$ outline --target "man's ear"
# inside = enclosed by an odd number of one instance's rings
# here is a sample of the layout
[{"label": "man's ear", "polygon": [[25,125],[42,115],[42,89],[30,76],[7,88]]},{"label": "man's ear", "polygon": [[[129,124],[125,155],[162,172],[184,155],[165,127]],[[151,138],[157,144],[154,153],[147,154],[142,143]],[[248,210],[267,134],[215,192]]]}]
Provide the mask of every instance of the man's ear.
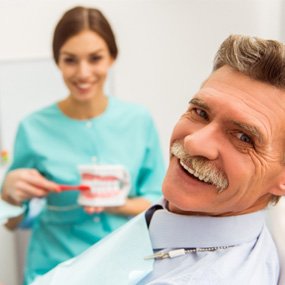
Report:
[{"label": "man's ear", "polygon": [[277,179],[277,182],[271,190],[270,193],[277,196],[285,196],[285,166],[282,172]]}]

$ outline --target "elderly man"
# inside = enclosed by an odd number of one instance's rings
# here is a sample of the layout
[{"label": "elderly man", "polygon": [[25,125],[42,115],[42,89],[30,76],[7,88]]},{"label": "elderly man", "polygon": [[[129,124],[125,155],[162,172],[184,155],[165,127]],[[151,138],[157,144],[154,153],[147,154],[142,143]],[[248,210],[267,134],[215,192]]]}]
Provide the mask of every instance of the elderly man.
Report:
[{"label": "elderly man", "polygon": [[171,152],[170,163],[163,185],[164,201],[136,218],[102,242],[94,246],[78,257],[60,265],[46,275],[37,279],[36,284],[63,284],[66,277],[69,284],[91,284],[110,285],[141,284],[242,285],[273,285],[278,283],[279,273],[279,265],[277,251],[265,224],[265,209],[269,203],[276,203],[285,191],[285,46],[279,42],[244,36],[232,35],[223,42],[215,58],[213,71],[190,101],[188,108],[176,125],[172,135],[170,148]]}]

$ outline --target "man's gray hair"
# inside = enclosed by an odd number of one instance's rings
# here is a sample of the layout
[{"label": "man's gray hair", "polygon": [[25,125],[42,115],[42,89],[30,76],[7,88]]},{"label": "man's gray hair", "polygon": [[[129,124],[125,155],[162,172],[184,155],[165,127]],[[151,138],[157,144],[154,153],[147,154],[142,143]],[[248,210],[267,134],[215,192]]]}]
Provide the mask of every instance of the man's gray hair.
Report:
[{"label": "man's gray hair", "polygon": [[215,57],[213,71],[214,71],[225,65],[230,66],[236,70],[252,78],[272,85],[285,90],[285,47],[283,43],[276,41],[241,35],[230,35],[221,45]]}]

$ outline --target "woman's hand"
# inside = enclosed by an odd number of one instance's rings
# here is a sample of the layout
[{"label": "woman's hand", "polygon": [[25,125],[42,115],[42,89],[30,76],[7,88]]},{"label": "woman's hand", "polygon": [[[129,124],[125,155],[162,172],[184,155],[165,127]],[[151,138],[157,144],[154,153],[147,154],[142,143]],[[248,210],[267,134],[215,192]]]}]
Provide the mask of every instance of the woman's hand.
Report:
[{"label": "woman's hand", "polygon": [[140,198],[130,198],[126,199],[126,203],[125,204],[121,206],[111,207],[99,207],[85,206],[84,209],[88,214],[99,213],[105,211],[109,213],[121,215],[132,216],[136,215],[142,212],[150,207],[151,205],[150,201],[149,201],[144,198],[138,197]]},{"label": "woman's hand", "polygon": [[30,199],[34,197],[43,197],[47,195],[51,191],[56,191],[56,192],[60,191],[59,186],[55,183],[48,180],[40,174],[37,170],[33,169],[26,169],[17,169],[10,172],[6,175],[2,188],[2,199],[12,204],[17,205],[21,205],[24,200]]}]

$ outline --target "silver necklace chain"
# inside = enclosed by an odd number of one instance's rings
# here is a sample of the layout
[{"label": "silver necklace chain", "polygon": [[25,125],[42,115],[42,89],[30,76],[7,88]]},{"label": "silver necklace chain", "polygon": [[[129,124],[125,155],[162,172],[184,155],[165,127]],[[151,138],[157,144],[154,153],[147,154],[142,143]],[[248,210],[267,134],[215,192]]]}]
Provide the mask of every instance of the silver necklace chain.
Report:
[{"label": "silver necklace chain", "polygon": [[223,250],[234,247],[235,246],[222,246],[218,247],[214,247],[198,248],[188,248],[190,249],[184,248],[167,251],[161,251],[145,257],[144,259],[146,260],[151,259],[159,260],[161,259],[172,258],[188,254],[192,253],[205,252],[211,252],[219,250]]}]

